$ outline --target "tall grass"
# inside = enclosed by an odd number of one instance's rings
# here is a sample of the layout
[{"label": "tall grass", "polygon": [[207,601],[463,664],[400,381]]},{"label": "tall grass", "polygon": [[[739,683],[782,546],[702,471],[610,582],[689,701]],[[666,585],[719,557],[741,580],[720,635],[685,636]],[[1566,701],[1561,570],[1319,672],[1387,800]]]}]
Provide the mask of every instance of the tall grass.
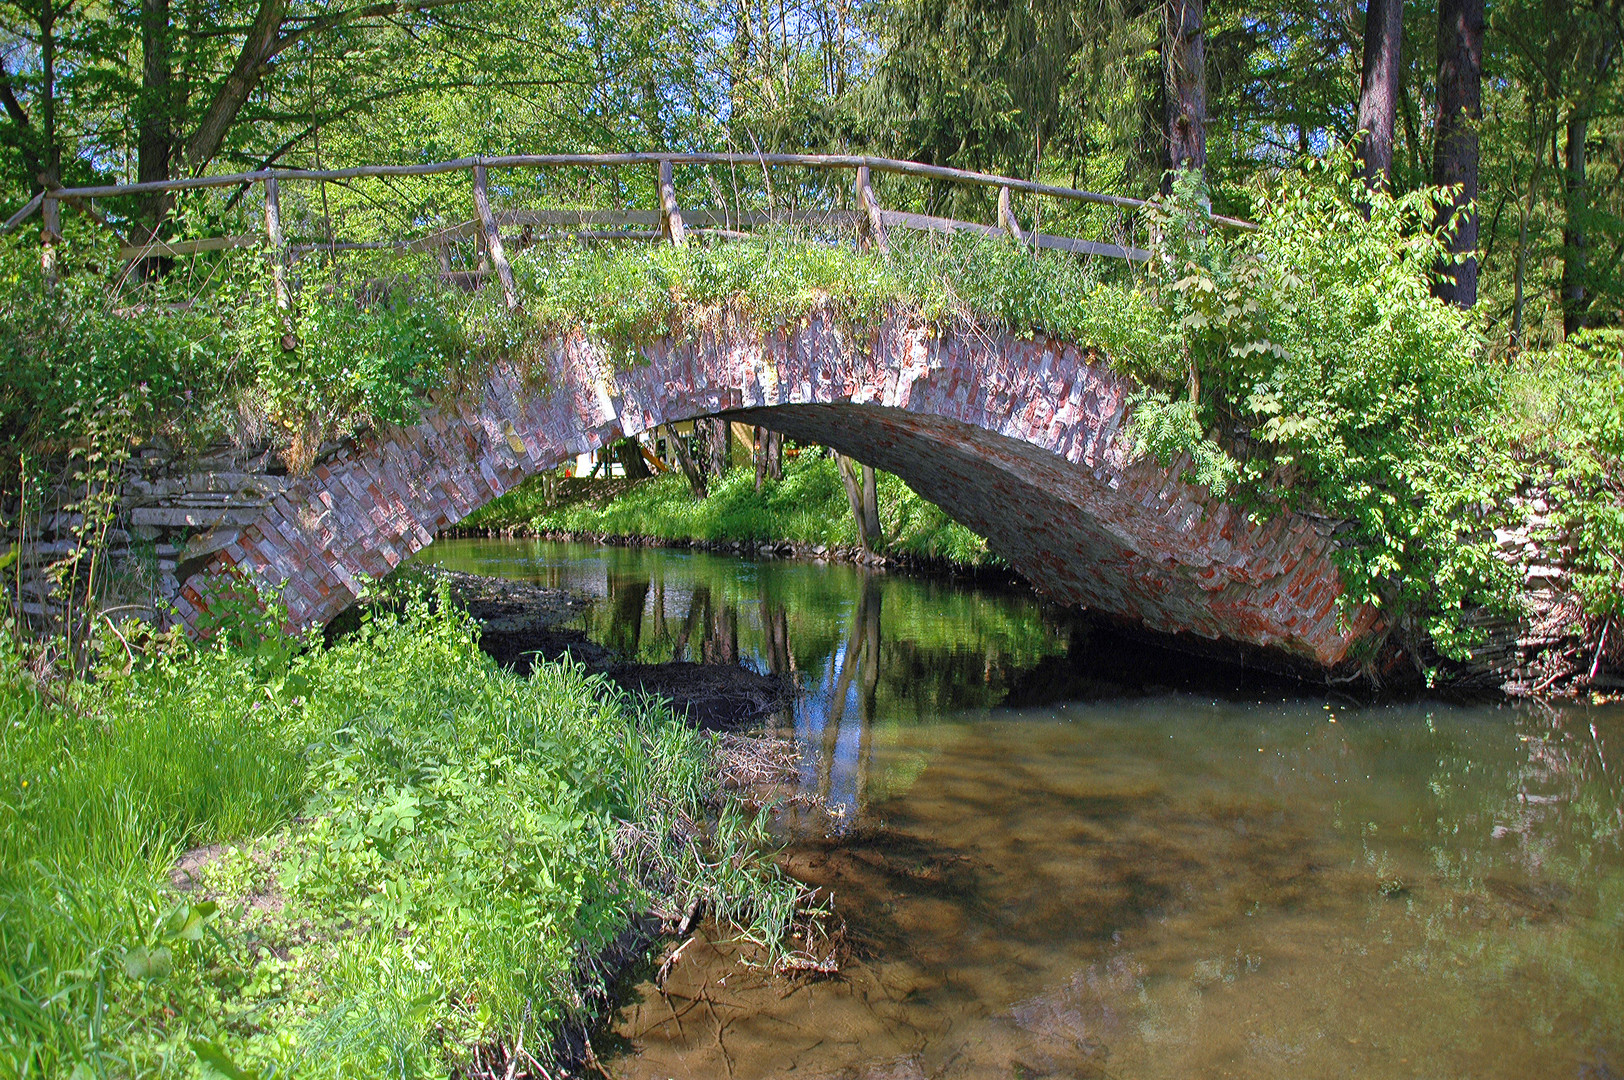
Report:
[{"label": "tall grass", "polygon": [[[0,697],[0,1076],[190,1075],[202,1059],[262,1075],[437,1076],[467,1065],[474,1050],[544,1054],[552,1025],[587,1008],[595,954],[624,931],[636,911],[683,909],[696,896],[769,938],[781,933],[796,891],[765,862],[751,828],[703,829],[713,791],[708,741],[653,704],[631,701],[576,669],[544,665],[526,680],[498,670],[477,649],[462,615],[415,600],[402,615],[382,615],[345,643],[281,660],[250,649],[182,649],[131,674],[72,687],[62,701],[45,700],[10,664]],[[211,844],[187,860],[194,879],[171,880],[178,855]]]}]

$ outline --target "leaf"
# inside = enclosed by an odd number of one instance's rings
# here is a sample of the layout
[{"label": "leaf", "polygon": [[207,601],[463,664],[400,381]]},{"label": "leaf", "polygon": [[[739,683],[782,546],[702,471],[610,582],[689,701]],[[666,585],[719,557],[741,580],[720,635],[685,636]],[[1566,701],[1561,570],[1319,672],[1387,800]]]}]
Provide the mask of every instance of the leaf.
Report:
[{"label": "leaf", "polygon": [[183,903],[174,908],[165,918],[160,928],[160,936],[167,939],[181,939],[195,942],[202,940],[205,925],[218,911],[218,905],[212,901],[205,901],[195,905]]},{"label": "leaf", "polygon": [[193,1050],[204,1065],[231,1080],[259,1080],[260,1076],[258,1070],[244,1068],[238,1065],[214,1042],[202,1040],[195,1040],[190,1044]]},{"label": "leaf", "polygon": [[166,946],[150,950],[143,946],[137,946],[126,951],[123,962],[126,973],[132,979],[154,980],[167,977],[173,971],[173,956],[171,950]]}]

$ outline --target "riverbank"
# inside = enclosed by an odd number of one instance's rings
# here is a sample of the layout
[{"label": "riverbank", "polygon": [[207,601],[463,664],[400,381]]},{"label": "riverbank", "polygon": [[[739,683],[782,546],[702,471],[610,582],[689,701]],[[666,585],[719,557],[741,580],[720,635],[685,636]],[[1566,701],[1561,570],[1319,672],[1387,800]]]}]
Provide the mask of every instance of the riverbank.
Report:
[{"label": "riverbank", "polygon": [[436,602],[419,596],[379,610],[357,631],[324,648],[240,624],[208,646],[142,636],[112,645],[95,681],[43,685],[21,670],[7,647],[0,679],[0,1073],[65,1076],[80,1068],[142,1074],[209,1064],[227,1075],[527,1075],[547,1061],[561,1028],[603,1004],[603,960],[650,928],[691,923],[699,907],[768,941],[781,938],[799,892],[761,854],[754,820],[719,785],[711,743],[671,711],[567,664],[544,664],[520,678],[478,651],[473,625],[442,589]]},{"label": "riverbank", "polygon": [[884,544],[874,552],[864,551],[834,459],[810,450],[786,460],[783,480],[766,479],[758,492],[752,471],[738,467],[712,482],[709,497],[695,500],[682,476],[667,474],[639,482],[605,481],[595,487],[585,481],[535,478],[471,515],[447,535],[571,539],[648,546],[675,546],[757,555],[782,555],[971,572],[1008,570],[983,539],[916,494],[899,478],[881,473],[876,482]]}]

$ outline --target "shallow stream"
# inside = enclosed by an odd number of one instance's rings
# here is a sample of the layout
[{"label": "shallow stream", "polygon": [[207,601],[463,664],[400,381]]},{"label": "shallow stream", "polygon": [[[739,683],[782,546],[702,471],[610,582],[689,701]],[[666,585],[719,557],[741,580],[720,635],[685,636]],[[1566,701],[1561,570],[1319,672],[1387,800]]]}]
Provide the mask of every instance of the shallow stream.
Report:
[{"label": "shallow stream", "polygon": [[604,1063],[615,1078],[918,1077],[1327,1077],[1620,1078],[1624,1065],[1624,707],[1466,706],[1428,702],[1361,707],[1231,671],[1215,672],[1082,624],[1019,591],[805,562],[743,560],[695,553],[512,541],[446,541],[424,554],[445,566],[579,590],[601,598],[584,627],[595,640],[642,661],[736,662],[793,677],[801,692],[775,723],[798,740],[802,785],[834,808],[838,823],[791,829],[785,867],[831,892],[856,950],[837,979],[772,979],[704,940],[684,950],[664,987],[635,985],[613,1024],[621,1045]]}]

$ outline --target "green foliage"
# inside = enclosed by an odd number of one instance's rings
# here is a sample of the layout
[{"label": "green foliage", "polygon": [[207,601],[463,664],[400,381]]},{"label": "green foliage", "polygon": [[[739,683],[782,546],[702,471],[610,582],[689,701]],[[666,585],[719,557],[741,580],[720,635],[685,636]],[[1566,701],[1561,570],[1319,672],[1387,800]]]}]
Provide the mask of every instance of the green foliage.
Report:
[{"label": "green foliage", "polygon": [[52,292],[42,288],[36,253],[23,244],[0,245],[0,359],[8,372],[0,387],[0,437],[10,444],[55,446],[92,433],[84,420],[115,406],[128,411],[132,436],[164,435],[191,445],[233,433],[244,420],[300,465],[322,442],[377,423],[410,421],[422,394],[445,383],[449,371],[466,356],[459,322],[445,297],[431,290],[369,303],[314,289],[302,293],[291,313],[273,303],[263,259],[249,253],[219,260],[201,282],[179,274],[154,282],[115,281],[94,269],[111,255],[106,246],[90,243],[71,249],[82,259]]},{"label": "green foliage", "polygon": [[1574,546],[1575,585],[1593,614],[1616,617],[1624,616],[1624,332],[1590,331],[1547,351],[1521,358],[1509,398],[1516,433],[1530,457],[1549,464],[1552,480],[1550,496],[1554,534]]},{"label": "green foliage", "polygon": [[[0,1070],[9,1075],[68,1075],[77,1066],[114,1074],[191,1073],[199,1060],[247,1075],[446,1075],[474,1046],[523,1044],[541,1053],[550,1023],[584,1009],[592,955],[620,933],[638,910],[673,910],[699,895],[767,941],[782,932],[797,895],[758,857],[760,832],[737,816],[690,845],[712,795],[707,741],[656,705],[628,700],[575,669],[543,665],[530,680],[502,673],[477,651],[469,624],[442,597],[379,616],[346,642],[269,662],[263,650],[175,643],[93,683],[72,684],[65,702],[45,701],[8,659],[0,683]],[[169,881],[177,854],[199,848],[184,864],[200,887],[180,892]]]},{"label": "green foliage", "polygon": [[260,262],[244,265],[218,297],[234,335],[236,360],[244,369],[242,405],[258,415],[277,442],[287,446],[290,464],[301,470],[322,441],[382,423],[403,423],[415,420],[418,401],[430,391],[444,385],[452,368],[465,357],[460,329],[444,295],[428,288],[409,300],[395,294],[373,303],[361,303],[338,294],[312,290],[302,293],[292,313],[277,308]]},{"label": "green foliage", "polygon": [[1516,473],[1492,422],[1501,392],[1469,318],[1429,295],[1433,269],[1446,249],[1434,229],[1435,193],[1367,196],[1341,152],[1324,164],[1287,178],[1262,202],[1259,230],[1239,235],[1211,227],[1196,191],[1184,187],[1152,220],[1163,239],[1155,287],[1168,331],[1150,356],[1128,356],[1126,362],[1164,394],[1135,420],[1142,444],[1168,462],[1176,451],[1193,455],[1195,478],[1233,492],[1260,512],[1285,507],[1353,522],[1354,530],[1340,554],[1348,604],[1372,603],[1387,608],[1398,626],[1425,632],[1444,653],[1458,656],[1469,642],[1459,628],[1463,607],[1507,604],[1511,580],[1486,537],[1487,515],[1510,498]]}]

